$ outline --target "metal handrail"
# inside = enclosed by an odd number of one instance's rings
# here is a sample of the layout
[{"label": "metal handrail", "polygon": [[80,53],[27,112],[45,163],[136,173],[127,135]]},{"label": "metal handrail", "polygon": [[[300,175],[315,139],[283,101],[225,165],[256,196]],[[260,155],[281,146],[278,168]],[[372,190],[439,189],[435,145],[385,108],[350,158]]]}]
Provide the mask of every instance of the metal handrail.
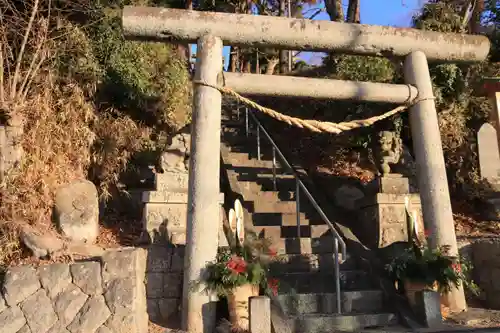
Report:
[{"label": "metal handrail", "polygon": [[[272,160],[273,164],[273,186],[275,191],[277,190],[276,183],[276,152],[282,163],[292,174],[296,182],[296,193],[295,197],[296,203],[297,225],[297,235],[300,239],[300,189],[301,189],[322,219],[328,226],[334,236],[334,253],[336,284],[336,290],[337,312],[341,313],[340,277],[339,243],[342,257],[342,262],[344,262],[346,257],[346,244],[324,212],[313,197],[303,182],[301,181],[296,172],[282,153],[274,141],[254,114],[249,111],[248,107],[245,107],[245,124],[246,136],[249,137],[249,115],[257,126],[257,157],[259,161],[261,159],[260,134],[261,131],[270,143],[271,143],[273,156]],[[237,113],[238,119],[240,114],[239,105],[237,106]]]}]

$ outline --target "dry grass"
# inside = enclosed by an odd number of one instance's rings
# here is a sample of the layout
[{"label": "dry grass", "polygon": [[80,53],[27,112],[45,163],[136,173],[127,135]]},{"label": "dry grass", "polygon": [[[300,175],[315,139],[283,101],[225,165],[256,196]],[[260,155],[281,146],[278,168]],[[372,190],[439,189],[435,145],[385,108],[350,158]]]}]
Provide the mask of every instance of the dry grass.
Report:
[{"label": "dry grass", "polygon": [[5,24],[0,32],[1,50],[0,65],[0,108],[5,114],[7,129],[14,122],[20,122],[23,130],[20,143],[24,152],[22,163],[7,173],[1,188],[2,201],[0,205],[0,245],[2,249],[0,259],[0,266],[5,265],[20,253],[17,237],[17,231],[24,223],[34,225],[40,230],[44,231],[51,228],[51,218],[54,193],[58,186],[72,180],[85,177],[91,159],[90,150],[95,136],[89,127],[95,118],[92,106],[85,98],[84,93],[75,82],[68,82],[64,85],[59,84],[57,72],[52,69],[52,61],[57,54],[53,49],[54,41],[48,37],[50,33],[48,28],[50,17],[40,15],[39,2],[34,0],[33,7],[25,14],[15,11],[11,2],[3,0],[0,11],[11,14],[2,16],[5,23],[10,21],[12,29],[7,31]]},{"label": "dry grass", "polygon": [[50,225],[50,216],[54,190],[60,185],[72,180],[85,177],[85,173],[90,161],[90,148],[93,144],[94,136],[88,126],[93,118],[92,108],[84,99],[81,91],[77,85],[70,85],[61,90],[60,86],[53,84],[51,74],[47,73],[47,81],[33,92],[29,101],[22,107],[17,107],[14,114],[23,116],[25,123],[22,144],[25,154],[20,170],[7,177],[6,195],[2,203],[1,210],[2,217],[9,216],[11,221],[28,221],[39,226]]},{"label": "dry grass", "polygon": [[[97,90],[102,81],[106,64],[99,63],[92,47],[93,40],[87,36],[85,28],[69,21],[65,15],[75,10],[51,8],[51,0],[36,0],[20,3],[13,0],[0,0],[0,124],[8,128],[13,122],[21,121],[23,132],[20,143],[24,151],[22,163],[7,174],[0,188],[0,269],[9,264],[19,262],[23,252],[18,239],[18,232],[24,224],[28,224],[43,232],[52,232],[52,210],[55,191],[61,185],[76,179],[89,178],[96,183],[102,200],[121,190],[120,179],[134,154],[144,151],[155,151],[164,141],[164,129],[152,128],[126,111],[116,109],[112,96],[107,104]],[[169,70],[167,80],[159,77],[159,82],[168,82],[163,86],[154,88],[166,94],[160,96],[157,111],[166,110],[166,114],[153,114],[160,120],[158,128],[175,118],[180,118],[182,122],[188,121],[187,110],[190,91],[183,75],[183,68],[175,62],[175,57],[170,57],[170,62],[158,62],[159,73]],[[130,237],[137,235],[136,222],[108,215],[97,241],[102,246],[111,247],[121,243],[131,244]],[[161,142],[153,142],[151,138],[153,130],[157,136],[162,136]],[[146,75],[157,65],[148,63],[149,67],[142,69]],[[127,44],[131,54],[141,48]],[[117,65],[126,70],[126,65],[123,61]],[[136,70],[137,62],[131,65],[130,71]],[[61,5],[74,6],[78,3],[69,2]],[[123,42],[115,36],[112,42],[119,43]],[[140,83],[148,82],[155,77],[148,77]]]},{"label": "dry grass", "polygon": [[112,193],[110,191],[114,184],[119,183],[120,172],[124,171],[130,158],[134,152],[140,151],[143,146],[147,144],[151,132],[149,128],[137,124],[131,118],[124,116],[120,118],[104,115],[99,120],[95,127],[97,139],[94,148],[92,173],[91,178],[97,180],[100,185],[100,190],[101,196],[105,199],[111,197]]}]

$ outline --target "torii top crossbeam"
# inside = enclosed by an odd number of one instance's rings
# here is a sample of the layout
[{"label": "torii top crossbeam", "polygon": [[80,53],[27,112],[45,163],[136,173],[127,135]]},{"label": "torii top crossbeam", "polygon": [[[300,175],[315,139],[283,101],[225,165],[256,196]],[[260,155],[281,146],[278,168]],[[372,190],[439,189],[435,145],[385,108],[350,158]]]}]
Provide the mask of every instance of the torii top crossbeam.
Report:
[{"label": "torii top crossbeam", "polygon": [[422,51],[430,61],[468,62],[485,60],[489,52],[490,42],[485,36],[434,32],[414,29],[367,25],[267,16],[262,16],[147,7],[126,6],[123,11],[123,31],[127,38],[147,40],[194,42],[204,35],[211,34],[220,37],[225,44],[283,48],[297,50],[326,51],[335,51],[343,53],[366,55],[403,57],[415,51]]}]

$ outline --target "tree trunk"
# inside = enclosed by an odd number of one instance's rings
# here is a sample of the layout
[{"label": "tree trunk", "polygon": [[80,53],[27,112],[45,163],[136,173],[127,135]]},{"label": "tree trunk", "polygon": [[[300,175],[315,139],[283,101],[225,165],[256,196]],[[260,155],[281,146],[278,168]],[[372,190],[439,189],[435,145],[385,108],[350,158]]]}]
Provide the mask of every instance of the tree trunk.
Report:
[{"label": "tree trunk", "polygon": [[[286,73],[288,70],[288,63],[287,59],[288,51],[286,50],[280,50],[279,53],[279,57],[280,73]],[[280,0],[279,5],[279,16],[283,16],[284,18],[286,11],[286,1],[288,0]]]},{"label": "tree trunk", "polygon": [[[176,50],[178,55],[181,60],[187,64],[187,68],[190,69],[191,67],[191,48],[189,47],[189,43],[186,43],[182,44],[177,44]],[[192,0],[185,0],[184,7],[184,8],[188,10],[192,10],[193,8],[193,4]]]},{"label": "tree trunk", "polygon": [[256,56],[256,68],[255,73],[257,74],[261,74],[260,69],[259,52],[259,50],[257,49],[255,54]]},{"label": "tree trunk", "polygon": [[233,46],[230,48],[229,71],[232,72],[236,72],[237,69],[239,52],[239,48],[235,46]]},{"label": "tree trunk", "polygon": [[268,61],[266,70],[265,74],[268,75],[273,75],[276,67],[279,63],[279,59],[275,58],[273,58]]},{"label": "tree trunk", "polygon": [[184,62],[187,61],[189,65],[190,64],[189,49],[188,45],[184,44],[177,44],[176,47],[176,52],[179,58]]},{"label": "tree trunk", "polygon": [[246,58],[244,61],[244,65],[243,72],[246,73],[251,73],[251,59]]},{"label": "tree trunk", "polygon": [[347,22],[354,23],[360,23],[360,0],[349,0],[347,15]]},{"label": "tree trunk", "polygon": [[[248,47],[234,47],[237,49],[237,53],[235,55],[237,58],[237,66],[240,72],[249,73],[251,72],[252,65],[252,61],[251,56],[252,53]],[[250,0],[240,0],[236,10],[238,13],[242,13],[252,15],[252,6],[253,2]]]},{"label": "tree trunk", "polygon": [[472,16],[469,23],[469,32],[472,34],[479,34],[481,31],[481,16],[485,8],[485,1],[483,0],[476,0],[472,2],[475,3],[473,9]]},{"label": "tree trunk", "polygon": [[342,0],[325,0],[325,4],[326,10],[330,17],[331,21],[344,22],[344,16],[342,4]]},{"label": "tree trunk", "polygon": [[[344,22],[344,16],[342,4],[342,0],[325,0],[325,8],[330,17],[331,22],[332,21],[339,22]],[[325,59],[326,61],[327,66],[332,66],[335,61],[335,53],[333,52],[329,52],[328,57]]]}]

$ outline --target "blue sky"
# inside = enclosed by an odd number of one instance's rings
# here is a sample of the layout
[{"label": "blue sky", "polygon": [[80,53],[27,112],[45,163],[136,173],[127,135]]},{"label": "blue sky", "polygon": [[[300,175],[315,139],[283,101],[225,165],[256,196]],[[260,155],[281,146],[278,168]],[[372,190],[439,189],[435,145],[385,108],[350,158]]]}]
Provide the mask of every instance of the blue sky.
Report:
[{"label": "blue sky", "polygon": [[[410,25],[412,16],[415,12],[419,10],[425,2],[425,0],[360,0],[361,16],[361,23],[366,24],[406,27]],[[317,64],[321,62],[322,53],[305,52],[301,54],[301,58],[309,63]],[[325,12],[323,12],[314,18],[316,20],[329,20],[329,15]],[[224,47],[224,54],[226,67],[229,59],[229,47]],[[347,9],[347,0],[342,0],[345,2],[344,6],[345,12]],[[323,4],[314,6],[314,8],[324,8]],[[196,53],[196,45],[193,45],[193,53]]]}]

